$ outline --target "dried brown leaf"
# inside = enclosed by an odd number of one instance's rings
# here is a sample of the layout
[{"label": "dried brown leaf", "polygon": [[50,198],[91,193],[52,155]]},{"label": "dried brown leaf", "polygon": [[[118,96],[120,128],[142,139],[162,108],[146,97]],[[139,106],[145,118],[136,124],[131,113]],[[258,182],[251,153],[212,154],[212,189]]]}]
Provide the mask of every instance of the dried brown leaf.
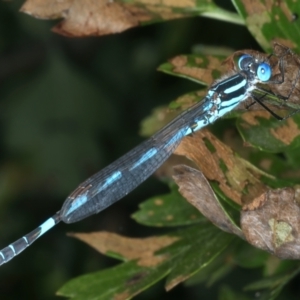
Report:
[{"label": "dried brown leaf", "polygon": [[257,0],[252,1],[242,0],[242,2],[247,13],[247,15],[261,14],[265,12],[266,10],[269,11],[270,11],[271,7],[271,5],[270,1],[266,1],[264,2]]},{"label": "dried brown leaf", "polygon": [[105,254],[108,252],[113,252],[118,254],[124,257],[129,260],[138,260],[138,265],[148,267],[155,266],[161,263],[166,259],[167,259],[167,255],[156,255],[155,252],[173,243],[179,239],[176,237],[164,236],[160,237],[138,238],[130,238],[121,236],[117,234],[105,232],[95,232],[86,234],[82,233],[70,234],[69,235],[78,239],[86,243],[101,253]]},{"label": "dried brown leaf", "polygon": [[300,135],[300,130],[298,127],[298,126],[292,118],[289,118],[289,119],[279,127],[270,130],[271,134],[278,140],[279,140],[284,143],[284,144],[289,145],[293,142],[294,139]]},{"label": "dried brown leaf", "polygon": [[273,190],[270,190],[257,197],[251,204],[244,206],[241,215],[241,226],[244,234],[249,243],[258,248],[265,250],[282,259],[300,259],[300,204],[299,199],[300,191],[300,187],[297,186],[293,188],[285,188]]},{"label": "dried brown leaf", "polygon": [[138,3],[117,1],[113,0],[64,0],[60,1],[54,0],[27,0],[21,8],[21,11],[37,18],[46,19],[52,19],[63,18],[64,20],[54,27],[53,31],[63,35],[72,37],[99,36],[109,34],[118,33],[133,27],[139,26],[141,23],[153,20],[182,18],[186,16],[186,12],[178,12],[173,8],[191,7],[195,7],[196,3],[192,0],[177,1],[169,0],[159,1],[155,0],[141,1]]},{"label": "dried brown leaf", "polygon": [[270,113],[268,111],[264,110],[260,111],[254,111],[256,112],[250,111],[242,114],[241,118],[246,121],[243,124],[244,128],[249,127],[247,128],[251,128],[253,126],[258,126],[259,124],[258,118],[262,118],[268,120],[272,117]]},{"label": "dried brown leaf", "polygon": [[221,72],[225,72],[226,68],[222,65],[220,67],[220,60],[213,56],[207,55],[207,63],[204,67],[202,66],[203,62],[201,58],[195,59],[194,66],[189,66],[188,63],[187,57],[183,55],[179,55],[168,61],[174,66],[173,72],[188,76],[189,77],[198,79],[200,81],[211,83],[215,80],[214,79],[212,71],[217,69]]},{"label": "dried brown leaf", "polygon": [[74,0],[53,1],[27,0],[21,9],[21,11],[35,17],[45,19],[64,18],[64,20],[53,28],[53,31],[66,36],[78,36],[80,37],[94,35],[102,35],[121,32],[132,27],[138,26],[140,22],[150,20],[150,16],[144,9],[137,7],[125,5],[118,2],[102,0]]},{"label": "dried brown leaf", "polygon": [[63,16],[63,12],[68,10],[72,4],[73,4],[74,0],[62,0],[64,1],[56,0],[27,0],[23,5],[20,10],[20,11],[41,19],[53,19],[62,18]]},{"label": "dried brown leaf", "polygon": [[203,174],[199,171],[190,167],[183,165],[181,165],[174,168],[175,175],[173,177],[175,181],[179,187],[179,191],[187,200],[190,203],[194,206],[208,219],[215,225],[224,231],[235,234],[242,238],[244,238],[240,228],[235,225],[230,219],[226,212],[220,204],[215,195],[209,183]]},{"label": "dried brown leaf", "polygon": [[[220,141],[211,133],[207,129],[203,129],[192,136],[184,138],[184,139],[176,150],[175,154],[186,156],[188,159],[192,160],[203,173],[207,179],[217,182],[220,188],[226,196],[235,202],[241,205],[252,201],[252,199],[256,197],[266,190],[266,186],[260,181],[261,174],[268,175],[256,168],[245,160],[239,157],[227,146]],[[246,188],[247,193],[244,192]]]},{"label": "dried brown leaf", "polygon": [[85,0],[85,3],[81,3],[84,1],[75,0],[72,5],[68,10],[64,11],[62,16],[65,20],[60,23],[53,28],[54,32],[67,36],[87,36],[94,35],[99,36],[114,33],[118,33],[128,29],[139,25],[139,17],[144,18],[145,16],[143,10],[136,11],[136,15],[134,15],[120,3],[114,2],[109,2],[105,0],[100,0],[96,1],[92,0]]}]

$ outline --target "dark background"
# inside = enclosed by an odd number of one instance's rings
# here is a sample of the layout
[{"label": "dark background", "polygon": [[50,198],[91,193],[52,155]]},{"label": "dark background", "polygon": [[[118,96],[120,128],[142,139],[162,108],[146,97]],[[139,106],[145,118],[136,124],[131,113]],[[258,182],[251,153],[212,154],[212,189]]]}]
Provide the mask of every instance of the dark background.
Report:
[{"label": "dark background", "polygon": [[[49,31],[56,22],[38,20],[18,12],[22,2],[0,2],[0,249],[37,227],[45,220],[59,210],[65,198],[79,183],[128,151],[143,140],[138,134],[140,122],[157,106],[168,103],[184,93],[200,88],[196,84],[157,72],[155,68],[177,54],[191,53],[193,47],[200,44],[227,47],[234,49],[254,48],[259,50],[258,46],[245,27],[198,17],[132,29],[124,33],[96,38],[72,39],[59,36]],[[99,214],[76,224],[59,224],[18,257],[0,268],[0,299],[55,299],[54,293],[71,278],[114,265],[116,261],[106,258],[82,243],[66,236],[66,232],[84,232],[105,230],[135,237],[153,234],[153,230],[138,225],[130,219],[130,214],[136,210],[139,203],[153,195],[167,191],[167,187],[153,177],[123,200]],[[166,295],[162,282],[142,294],[136,299],[174,299],[191,298],[211,299],[213,289],[208,290],[202,286],[186,288],[181,285]],[[229,9],[234,10],[229,1],[219,1]]]}]

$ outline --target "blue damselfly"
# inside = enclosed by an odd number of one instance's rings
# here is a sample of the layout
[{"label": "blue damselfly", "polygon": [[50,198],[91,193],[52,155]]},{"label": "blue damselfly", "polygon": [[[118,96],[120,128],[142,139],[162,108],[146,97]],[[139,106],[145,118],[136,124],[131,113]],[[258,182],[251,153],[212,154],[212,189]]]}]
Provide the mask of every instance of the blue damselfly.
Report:
[{"label": "blue damselfly", "polygon": [[[271,66],[266,62],[260,61],[250,55],[243,55],[238,61],[238,70],[226,75],[211,86],[203,100],[185,111],[147,140],[133,149],[129,152],[79,185],[69,196],[65,201],[60,211],[46,221],[34,230],[0,251],[0,265],[9,261],[25,249],[46,232],[61,221],[68,223],[77,222],[93,214],[98,213],[122,198],[148,178],[173,152],[184,137],[210,124],[235,108],[242,102],[251,96],[252,92],[258,83],[268,83],[272,74]],[[258,99],[259,104],[264,104]]]}]

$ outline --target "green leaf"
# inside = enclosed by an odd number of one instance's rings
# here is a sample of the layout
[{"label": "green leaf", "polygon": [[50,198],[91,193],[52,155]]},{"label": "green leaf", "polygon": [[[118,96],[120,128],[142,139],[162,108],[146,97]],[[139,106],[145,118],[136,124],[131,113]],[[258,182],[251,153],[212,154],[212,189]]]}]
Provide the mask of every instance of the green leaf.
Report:
[{"label": "green leaf", "polygon": [[178,191],[177,186],[173,185],[171,192],[168,194],[153,197],[147,200],[139,205],[140,210],[133,214],[132,216],[137,222],[147,226],[162,227],[187,225],[202,222],[206,220],[197,209],[196,209],[186,201]]},{"label": "green leaf", "polygon": [[234,236],[221,231],[212,225],[208,224],[204,226],[192,226],[189,231],[186,231],[183,239],[168,247],[169,249],[181,243],[185,250],[180,252],[178,257],[176,259],[176,263],[172,264],[171,272],[167,279],[166,289],[168,290],[190,277],[210,263],[234,240]]},{"label": "green leaf", "polygon": [[[257,149],[252,149],[252,151],[249,156],[249,162],[250,160],[253,164],[258,166],[263,170],[279,178],[281,178],[286,174],[291,173],[292,168],[296,167],[297,170],[299,168],[294,164],[293,166],[289,160],[275,154],[266,152],[260,151]],[[289,151],[287,151],[286,153],[285,151],[285,156],[286,156]],[[292,152],[296,151],[296,148],[294,151],[290,151]],[[296,175],[295,173],[295,178],[297,178]]]},{"label": "green leaf", "polygon": [[218,281],[222,279],[227,276],[230,276],[230,272],[235,268],[235,266],[231,260],[226,259],[232,250],[233,249],[229,246],[227,250],[222,253],[222,255],[218,256],[214,261],[191,277],[184,282],[185,287],[186,286],[192,286],[200,283],[204,283],[207,285],[206,286],[210,287]]}]

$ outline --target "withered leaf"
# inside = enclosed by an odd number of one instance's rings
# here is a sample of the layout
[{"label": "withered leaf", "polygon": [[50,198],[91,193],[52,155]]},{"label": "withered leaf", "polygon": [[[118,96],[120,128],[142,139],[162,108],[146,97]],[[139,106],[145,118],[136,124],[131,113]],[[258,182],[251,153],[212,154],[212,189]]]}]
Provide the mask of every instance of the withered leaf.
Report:
[{"label": "withered leaf", "polygon": [[174,168],[175,175],[173,177],[175,181],[179,187],[179,192],[209,220],[218,227],[224,231],[235,234],[242,238],[244,238],[242,233],[239,227],[233,222],[220,203],[214,193],[209,183],[203,174],[199,171],[190,167],[183,165],[181,165]]},{"label": "withered leaf", "polygon": [[20,11],[41,19],[51,19],[62,18],[63,16],[63,12],[68,10],[71,5],[72,5],[73,1],[74,0],[65,0],[61,1],[57,0],[32,0],[30,1],[26,1],[21,8]]},{"label": "withered leaf", "polygon": [[300,188],[297,186],[293,188],[285,188],[273,190],[269,190],[258,197],[251,204],[244,206],[241,216],[241,226],[244,234],[249,243],[258,248],[265,250],[282,259],[300,259],[300,215],[299,194]]},{"label": "withered leaf", "polygon": [[42,2],[34,0],[27,0],[21,9],[21,11],[39,18],[45,19],[64,18],[64,20],[53,28],[53,31],[66,36],[78,36],[103,35],[113,33],[117,33],[138,25],[140,20],[145,18],[145,14],[142,9],[136,10],[135,14],[124,7],[122,3],[112,1],[100,0],[96,1],[92,0],[69,0],[61,2],[57,1],[50,1]]},{"label": "withered leaf", "polygon": [[173,243],[179,239],[177,237],[165,236],[158,237],[138,238],[132,238],[124,237],[114,233],[104,232],[96,232],[92,233],[84,233],[68,234],[88,244],[95,249],[101,253],[106,254],[109,252],[111,253],[115,253],[115,255],[127,260],[138,260],[138,265],[148,267],[157,265],[163,262],[167,257],[166,255],[155,255],[155,252]]},{"label": "withered leaf", "polygon": [[[182,77],[188,78],[197,82],[200,83],[212,84],[216,78],[216,72],[221,74],[226,71],[226,67],[221,64],[224,59],[219,57],[208,55],[202,57],[199,55],[181,55],[173,58],[169,60],[168,65],[171,71],[167,73],[176,74]],[[167,64],[161,66],[161,68],[164,72],[163,67],[167,66]]]},{"label": "withered leaf", "polygon": [[[211,133],[207,129],[203,129],[192,136],[184,138],[184,139],[176,150],[174,154],[182,155],[193,161],[203,173],[207,179],[217,182],[222,192],[233,201],[239,204],[244,204],[250,202],[256,197],[266,190],[266,186],[260,181],[260,176],[266,176],[271,177],[235,154],[231,149],[220,141]],[[243,192],[247,189],[247,193]]]},{"label": "withered leaf", "polygon": [[[37,18],[46,19],[52,19],[63,18],[64,20],[54,27],[53,31],[60,34],[71,37],[98,36],[109,34],[118,33],[146,22],[180,18],[196,14],[192,10],[186,11],[186,7],[195,7],[197,3],[192,0],[182,0],[181,2],[165,1],[160,1],[154,0],[150,1],[126,2],[111,0],[64,0],[60,1],[54,0],[27,0],[22,7],[21,11]],[[203,6],[208,6],[205,2]]]}]

